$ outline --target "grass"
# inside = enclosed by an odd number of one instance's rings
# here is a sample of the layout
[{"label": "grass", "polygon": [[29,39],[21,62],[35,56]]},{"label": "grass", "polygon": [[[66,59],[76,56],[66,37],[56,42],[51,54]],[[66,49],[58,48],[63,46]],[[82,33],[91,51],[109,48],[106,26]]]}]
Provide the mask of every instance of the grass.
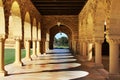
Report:
[{"label": "grass", "polygon": [[58,48],[63,49],[69,48],[69,46],[54,46],[54,48]]},{"label": "grass", "polygon": [[[9,64],[14,62],[15,58],[15,49],[5,49],[5,58],[4,59],[5,65]],[[24,58],[26,54],[26,53],[25,49],[22,49],[21,52],[21,57]]]}]

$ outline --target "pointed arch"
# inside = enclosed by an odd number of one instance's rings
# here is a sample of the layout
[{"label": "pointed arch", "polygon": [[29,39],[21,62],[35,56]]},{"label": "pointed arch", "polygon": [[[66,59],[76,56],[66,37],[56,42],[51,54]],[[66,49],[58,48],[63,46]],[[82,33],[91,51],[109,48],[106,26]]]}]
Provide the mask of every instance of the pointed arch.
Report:
[{"label": "pointed arch", "polygon": [[3,4],[2,0],[0,0],[0,34],[2,38],[5,38],[5,20],[4,11]]},{"label": "pointed arch", "polygon": [[17,1],[14,1],[12,5],[11,10],[10,9],[11,15],[9,17],[9,37],[12,38],[16,38],[14,39],[18,38],[16,39],[22,39],[22,27],[21,14],[20,7]]},{"label": "pointed arch", "polygon": [[[69,41],[70,42],[72,41],[72,32],[70,28],[65,25],[62,25],[59,27],[57,25],[53,26],[53,27],[49,29],[50,40],[48,41],[50,41],[49,46],[50,49],[53,49],[53,46],[54,36],[61,31],[62,32],[68,35]],[[72,43],[70,43],[68,43],[70,44]]]},{"label": "pointed arch", "polygon": [[37,25],[36,18],[33,19],[33,20],[32,33],[32,38],[33,40],[37,40]]},{"label": "pointed arch", "polygon": [[25,16],[24,27],[24,39],[27,40],[31,40],[31,25],[30,16],[29,12],[26,12]]}]

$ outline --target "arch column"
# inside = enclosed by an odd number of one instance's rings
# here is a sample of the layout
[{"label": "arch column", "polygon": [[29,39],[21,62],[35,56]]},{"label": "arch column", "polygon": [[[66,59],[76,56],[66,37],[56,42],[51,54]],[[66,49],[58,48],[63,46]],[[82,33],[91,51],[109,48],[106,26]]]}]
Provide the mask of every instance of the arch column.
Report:
[{"label": "arch column", "polygon": [[32,45],[33,43],[33,52],[31,56],[33,58],[37,58],[36,47],[36,40],[33,40]]},{"label": "arch column", "polygon": [[88,61],[91,61],[92,59],[92,53],[93,43],[92,42],[88,42],[88,53],[87,51],[88,55]]},{"label": "arch column", "polygon": [[80,55],[82,55],[82,50],[83,52],[82,48],[83,50],[83,45],[82,47],[83,43],[84,42],[80,41]]},{"label": "arch column", "polygon": [[7,75],[7,71],[5,71],[4,66],[5,66],[4,63],[4,39],[1,38],[0,41],[0,76],[4,76]]},{"label": "arch column", "polygon": [[96,40],[95,43],[95,63],[96,67],[101,68],[103,68],[102,59],[102,46],[103,40]]},{"label": "arch column", "polygon": [[41,45],[40,51],[41,49],[41,54],[45,54],[45,40],[41,40],[40,47]]},{"label": "arch column", "polygon": [[119,51],[120,53],[119,48],[119,44],[118,40],[109,40],[110,50],[109,48],[110,52],[110,54],[109,58],[110,56],[109,61],[109,76],[110,80],[119,80],[120,79],[120,75],[119,70],[120,69],[119,64],[120,63],[119,60]]},{"label": "arch column", "polygon": [[21,60],[21,48],[20,41],[22,40],[18,39],[15,39],[15,43],[16,41],[15,46],[16,44],[15,49],[15,60],[14,65],[17,66],[22,66],[23,64]]},{"label": "arch column", "polygon": [[30,52],[30,40],[26,40],[25,43],[26,41],[26,55],[25,59],[31,61],[32,59],[30,55],[31,55]]},{"label": "arch column", "polygon": [[113,40],[109,40],[110,50],[110,59],[109,57],[110,61],[109,59],[110,63],[109,70],[110,74],[119,74],[119,51],[120,53],[119,48],[119,44],[116,39],[115,41]]},{"label": "arch column", "polygon": [[49,49],[49,41],[45,41],[45,51],[46,53]]},{"label": "arch column", "polygon": [[87,42],[84,41],[82,44],[83,48],[82,46],[82,54],[83,56],[87,56]]},{"label": "arch column", "polygon": [[72,47],[72,40],[70,40],[69,43],[69,48],[71,51]]},{"label": "arch column", "polygon": [[39,56],[41,54],[40,49],[40,41],[38,39],[37,44],[37,56]]},{"label": "arch column", "polygon": [[77,49],[76,44],[77,46],[76,41],[77,40],[73,40],[73,44],[72,48],[73,46],[73,52],[75,56],[77,52]]}]

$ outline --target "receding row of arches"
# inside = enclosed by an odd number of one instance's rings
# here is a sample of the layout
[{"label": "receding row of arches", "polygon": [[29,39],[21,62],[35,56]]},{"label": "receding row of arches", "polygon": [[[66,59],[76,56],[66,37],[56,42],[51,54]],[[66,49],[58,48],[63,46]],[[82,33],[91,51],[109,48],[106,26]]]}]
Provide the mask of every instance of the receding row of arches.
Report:
[{"label": "receding row of arches", "polygon": [[94,0],[89,0],[86,4],[85,6],[79,15],[79,32],[80,48],[79,47],[81,55],[86,56],[88,60],[92,60],[93,55],[93,51],[95,54],[95,58],[94,60],[95,64],[103,64],[102,59],[103,58],[102,53],[108,55],[109,55],[109,59],[107,64],[109,64],[109,73],[112,74],[119,73],[119,57],[120,53],[118,49],[119,49],[119,31],[116,30],[120,30],[118,28],[118,23],[115,23],[120,21],[120,17],[119,19],[115,16],[119,16],[119,12],[116,10],[118,10],[117,5],[119,5],[114,3],[118,2],[117,3],[120,1],[116,0],[113,1],[111,0],[98,1]]},{"label": "receding row of arches", "polygon": [[[0,5],[1,3],[0,7],[1,13],[0,18],[1,16],[0,20],[1,18],[1,23],[0,25],[2,26],[0,30],[1,30],[1,34],[8,36],[6,38],[16,39],[20,39],[23,40],[21,39],[30,40],[35,39],[35,40],[39,39],[40,41],[41,37],[41,25],[39,20],[37,20],[36,16],[30,16],[33,15],[29,13],[31,12],[26,10],[25,13],[21,13],[21,9],[19,3],[16,1],[13,2],[11,6],[11,9],[9,11],[10,14],[6,13],[5,14],[4,7],[2,1],[3,0],[0,0]],[[4,17],[8,14],[9,16],[8,18]],[[8,24],[5,24],[7,20],[8,20]],[[24,17],[21,16],[24,15]],[[40,33],[39,34],[39,35],[36,34]]]},{"label": "receding row of arches", "polygon": [[[15,59],[14,64],[17,66],[22,66],[23,64],[21,60],[21,49],[22,47],[26,49],[26,55],[25,59],[27,60],[31,60],[30,48],[30,44],[31,42],[33,43],[32,46],[34,50],[33,51],[32,57],[33,55],[33,57],[37,56],[37,53],[39,54],[40,54],[40,48],[41,32],[41,27],[40,18],[36,18],[40,16],[38,15],[36,15],[35,17],[35,15],[31,13],[30,9],[26,8],[26,6],[23,10],[22,8],[22,4],[24,4],[24,3],[18,0],[17,2],[17,0],[11,1],[12,0],[8,1],[4,1],[4,4],[3,4],[2,0],[0,0],[0,27],[1,25],[0,30],[0,52],[1,50],[0,55],[0,69],[1,75],[6,75],[7,73],[4,69],[4,50],[5,46],[7,48],[14,48],[15,50]],[[34,8],[32,7],[31,8],[32,11],[35,11],[35,10],[32,10]],[[36,43],[37,45],[37,52],[36,51]],[[36,9],[35,13],[38,14]],[[30,2],[29,0],[28,2]],[[8,3],[10,4],[7,4]],[[32,6],[32,3],[31,5]],[[14,46],[11,46],[12,45]]]}]

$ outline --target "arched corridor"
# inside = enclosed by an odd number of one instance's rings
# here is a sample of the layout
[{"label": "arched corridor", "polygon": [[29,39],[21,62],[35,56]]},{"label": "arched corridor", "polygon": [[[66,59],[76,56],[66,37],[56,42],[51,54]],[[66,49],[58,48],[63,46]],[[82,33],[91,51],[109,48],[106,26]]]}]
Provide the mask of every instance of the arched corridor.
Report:
[{"label": "arched corridor", "polygon": [[[120,80],[120,26],[120,13],[119,9],[120,5],[120,0],[0,0],[0,79],[6,80],[13,79],[20,80],[18,79],[27,80],[25,79],[34,80],[53,80],[52,76],[56,78],[55,80],[111,80]],[[54,49],[54,40],[55,34],[63,32],[68,36],[68,40],[69,50],[63,49]],[[10,64],[5,65],[7,57],[14,62]]]}]

